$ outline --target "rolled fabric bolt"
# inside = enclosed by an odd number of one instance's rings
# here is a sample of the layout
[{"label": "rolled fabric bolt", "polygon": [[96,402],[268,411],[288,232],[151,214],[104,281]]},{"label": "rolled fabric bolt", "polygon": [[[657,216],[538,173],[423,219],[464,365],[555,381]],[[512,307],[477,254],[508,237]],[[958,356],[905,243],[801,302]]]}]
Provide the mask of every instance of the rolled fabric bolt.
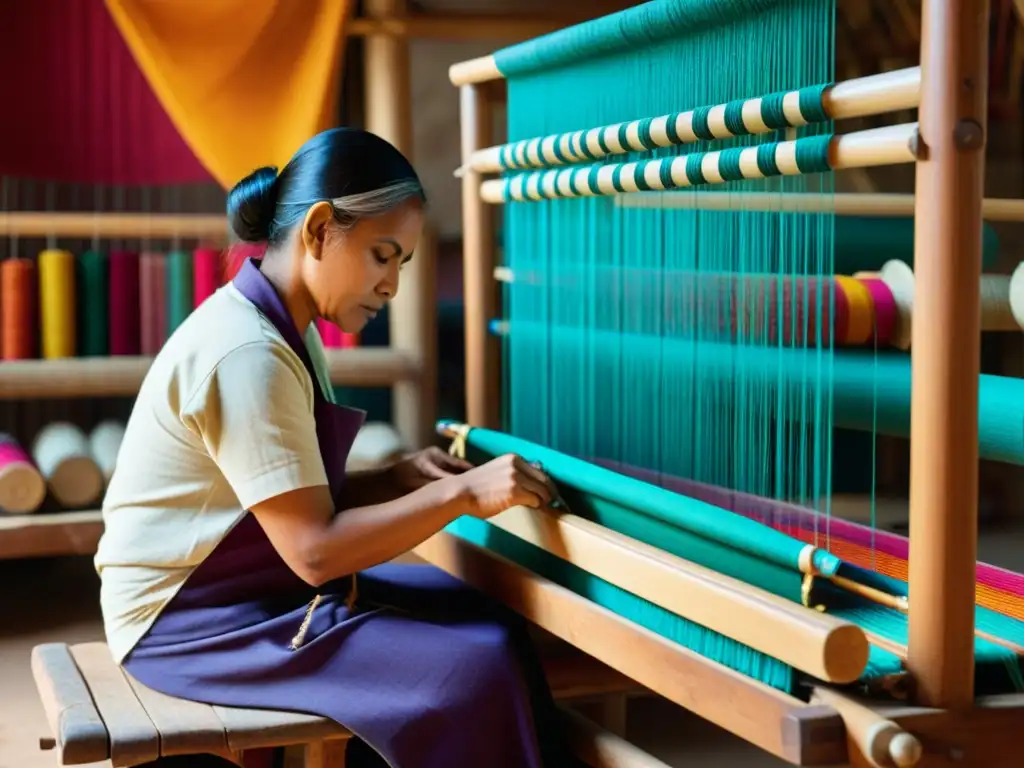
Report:
[{"label": "rolled fabric bolt", "polygon": [[80,428],[68,422],[52,422],[42,429],[33,443],[32,453],[34,460],[46,482],[50,492],[61,506],[68,508],[80,508],[98,501],[103,491],[103,477],[100,469],[92,457],[87,436]]},{"label": "rolled fabric bolt", "polygon": [[102,473],[105,483],[109,483],[111,477],[114,471],[119,450],[124,437],[125,427],[122,423],[112,420],[107,420],[100,423],[90,432],[89,437],[90,454]]},{"label": "rolled fabric bolt", "polygon": [[36,512],[42,504],[46,495],[46,482],[31,458],[14,437],[5,433],[0,433],[0,511],[11,514],[26,514]]}]

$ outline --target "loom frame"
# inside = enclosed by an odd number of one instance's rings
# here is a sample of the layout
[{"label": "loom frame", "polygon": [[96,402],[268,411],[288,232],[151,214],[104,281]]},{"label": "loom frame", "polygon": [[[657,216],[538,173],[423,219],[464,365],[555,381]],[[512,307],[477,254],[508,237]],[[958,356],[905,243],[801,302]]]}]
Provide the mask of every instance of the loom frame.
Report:
[{"label": "loom frame", "polygon": [[[1024,726],[1024,694],[975,698],[973,685],[974,571],[977,554],[977,386],[980,364],[981,223],[983,216],[1019,220],[1024,201],[984,201],[988,26],[989,0],[922,0],[919,124],[907,145],[916,164],[917,194],[913,196],[849,195],[843,205],[850,214],[862,207],[915,214],[915,261],[919,284],[915,307],[911,441],[911,604],[907,667],[913,682],[910,706],[882,705],[826,690],[816,691],[808,704],[764,686],[679,647],[674,647],[614,614],[490,552],[443,533],[417,548],[417,554],[510,606],[530,620],[678,704],[796,765],[887,765],[888,756],[877,753],[873,735],[894,725],[917,738],[924,748],[919,766],[965,765],[1010,766],[1015,760],[997,746],[1003,737]],[[491,318],[499,317],[494,232],[494,195],[485,193],[485,163],[476,162],[492,153],[493,105],[504,97],[504,79],[491,55],[452,65],[448,79],[460,90],[462,150],[461,184],[463,205],[467,423],[472,427],[500,428],[500,355],[497,339],[486,331]]]}]

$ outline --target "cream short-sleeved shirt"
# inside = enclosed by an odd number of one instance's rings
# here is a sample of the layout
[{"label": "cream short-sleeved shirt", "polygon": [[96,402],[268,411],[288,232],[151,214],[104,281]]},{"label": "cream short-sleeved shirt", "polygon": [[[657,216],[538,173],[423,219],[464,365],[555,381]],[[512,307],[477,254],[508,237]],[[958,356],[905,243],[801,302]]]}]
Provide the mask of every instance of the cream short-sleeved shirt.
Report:
[{"label": "cream short-sleeved shirt", "polygon": [[331,395],[323,348],[314,325],[304,334],[319,380],[314,383],[299,359],[275,327],[229,283],[210,297],[185,320],[156,357],[137,395],[103,505],[104,532],[94,561],[101,579],[101,604],[107,640],[115,660],[122,662],[188,577],[253,505],[293,489],[328,484],[318,445],[313,412],[314,385]]}]

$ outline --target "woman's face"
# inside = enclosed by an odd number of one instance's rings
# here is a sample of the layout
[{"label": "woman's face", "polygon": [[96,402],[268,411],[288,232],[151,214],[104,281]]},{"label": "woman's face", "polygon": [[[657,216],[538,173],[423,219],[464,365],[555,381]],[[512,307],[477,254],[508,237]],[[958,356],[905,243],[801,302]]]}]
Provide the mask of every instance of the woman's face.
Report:
[{"label": "woman's face", "polygon": [[384,215],[363,220],[345,231],[332,224],[325,229],[322,254],[317,264],[315,280],[311,281],[314,301],[321,316],[334,323],[347,333],[357,333],[398,293],[400,268],[411,258],[423,227],[423,214],[420,204],[411,201]]}]

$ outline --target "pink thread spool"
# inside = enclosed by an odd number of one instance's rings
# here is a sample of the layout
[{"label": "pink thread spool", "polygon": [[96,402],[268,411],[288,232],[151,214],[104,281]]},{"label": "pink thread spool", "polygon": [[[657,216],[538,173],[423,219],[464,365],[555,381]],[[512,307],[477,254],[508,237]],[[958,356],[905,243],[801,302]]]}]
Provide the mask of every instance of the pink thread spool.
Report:
[{"label": "pink thread spool", "polygon": [[0,438],[0,511],[11,514],[26,514],[36,512],[42,504],[46,495],[46,484],[44,479],[31,458],[12,435],[1,433]]},{"label": "pink thread spool", "polygon": [[216,291],[220,284],[221,252],[211,248],[197,248],[194,253],[194,268],[193,272],[194,286],[194,307],[198,307],[210,296]]},{"label": "pink thread spool", "polygon": [[154,356],[159,352],[167,336],[166,285],[166,264],[164,255],[148,253],[140,257],[140,300],[141,354],[148,356]]},{"label": "pink thread spool", "polygon": [[139,316],[140,318],[140,265],[138,253],[124,251],[115,251],[110,254],[109,263],[109,300],[110,306],[109,329],[109,344],[111,356],[136,356],[140,354],[141,346]]},{"label": "pink thread spool", "polygon": [[874,307],[876,343],[878,347],[888,346],[893,338],[899,315],[896,301],[892,291],[884,281],[876,277],[863,277],[858,279],[864,284],[871,296]]}]

